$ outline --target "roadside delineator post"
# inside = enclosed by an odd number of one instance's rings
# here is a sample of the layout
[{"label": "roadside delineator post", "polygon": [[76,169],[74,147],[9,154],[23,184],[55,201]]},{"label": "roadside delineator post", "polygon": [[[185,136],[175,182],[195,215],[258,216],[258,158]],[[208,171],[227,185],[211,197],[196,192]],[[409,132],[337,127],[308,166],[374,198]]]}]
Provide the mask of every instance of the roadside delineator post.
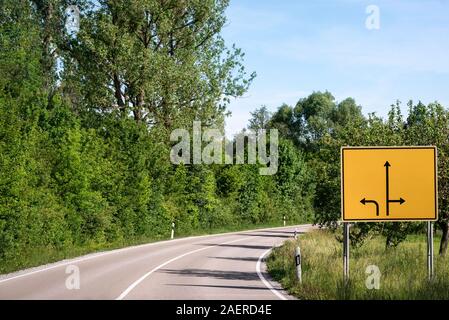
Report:
[{"label": "roadside delineator post", "polygon": [[300,284],[302,283],[302,275],[301,258],[301,253],[300,248],[301,247],[297,246],[295,252],[295,257],[296,273],[297,279]]},{"label": "roadside delineator post", "polygon": [[284,214],[283,219],[283,225],[285,228],[286,224],[286,218]]},{"label": "roadside delineator post", "polygon": [[297,227],[294,231],[294,239],[297,239],[298,237],[298,231]]},{"label": "roadside delineator post", "polygon": [[174,232],[175,226],[175,222],[172,222],[171,237],[171,239],[174,239]]}]

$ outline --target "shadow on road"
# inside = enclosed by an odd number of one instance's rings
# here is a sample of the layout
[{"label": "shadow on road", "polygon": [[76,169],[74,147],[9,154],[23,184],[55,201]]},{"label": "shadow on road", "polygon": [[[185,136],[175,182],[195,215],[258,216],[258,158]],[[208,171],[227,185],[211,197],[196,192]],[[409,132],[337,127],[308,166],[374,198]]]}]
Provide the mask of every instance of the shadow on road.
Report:
[{"label": "shadow on road", "polygon": [[174,275],[178,275],[191,277],[195,277],[212,278],[226,280],[233,280],[260,281],[258,276],[256,272],[251,272],[229,271],[214,270],[200,269],[184,269],[180,270],[170,269],[163,269],[159,271],[161,272]]},{"label": "shadow on road", "polygon": [[271,234],[255,234],[245,233],[241,233],[237,235],[246,236],[264,237],[282,238],[291,238],[293,237],[293,233],[290,233],[290,235]]},{"label": "shadow on road", "polygon": [[267,287],[245,286],[241,286],[221,285],[207,285],[187,284],[166,284],[169,286],[198,287],[202,287],[207,288],[211,287],[212,288],[233,289],[256,290],[268,290],[268,288]]},{"label": "shadow on road", "polygon": [[[265,231],[267,230],[252,231],[252,233],[261,233],[278,234],[286,234],[293,235],[294,233],[294,229],[290,230],[292,231]],[[299,235],[302,234],[305,234],[305,232],[300,231],[296,233]]]},{"label": "shadow on road", "polygon": [[213,244],[197,244],[200,245],[205,246],[224,247],[236,248],[249,249],[254,249],[261,250],[265,249],[267,250],[272,248],[272,246],[256,245],[245,245],[227,244],[215,244],[211,243]]},{"label": "shadow on road", "polygon": [[258,260],[258,258],[256,257],[207,257],[209,258],[216,259],[231,260],[238,261],[242,261],[257,262]]}]

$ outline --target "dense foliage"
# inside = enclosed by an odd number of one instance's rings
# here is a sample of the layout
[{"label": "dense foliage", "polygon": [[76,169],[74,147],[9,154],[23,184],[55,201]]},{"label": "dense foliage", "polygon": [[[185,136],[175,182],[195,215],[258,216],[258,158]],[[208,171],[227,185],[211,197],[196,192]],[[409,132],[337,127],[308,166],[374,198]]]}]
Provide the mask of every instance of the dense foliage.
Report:
[{"label": "dense foliage", "polygon": [[255,74],[247,75],[242,65],[242,52],[235,47],[227,48],[219,33],[225,21],[224,11],[229,1],[217,0],[162,1],[158,0],[112,1],[76,1],[81,11],[80,29],[77,34],[69,34],[64,27],[68,2],[61,0],[4,0],[0,5],[0,272],[28,265],[26,256],[46,248],[62,252],[81,247],[99,247],[111,243],[131,243],[135,239],[157,239],[170,237],[171,222],[176,222],[176,235],[184,235],[226,227],[235,229],[242,225],[281,224],[284,216],[292,223],[309,220],[312,209],[311,197],[307,187],[310,177],[303,157],[289,140],[280,140],[281,164],[278,176],[260,176],[257,165],[173,165],[170,161],[170,132],[175,128],[191,128],[193,120],[201,120],[204,127],[223,128],[228,98],[243,95]]}]

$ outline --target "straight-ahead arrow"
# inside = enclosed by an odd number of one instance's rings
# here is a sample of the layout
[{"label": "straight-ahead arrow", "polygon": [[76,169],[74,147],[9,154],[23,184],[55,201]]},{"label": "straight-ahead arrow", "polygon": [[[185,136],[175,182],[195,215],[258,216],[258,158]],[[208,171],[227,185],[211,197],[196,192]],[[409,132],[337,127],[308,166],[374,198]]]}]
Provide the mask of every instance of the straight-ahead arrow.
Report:
[{"label": "straight-ahead arrow", "polygon": [[389,170],[390,166],[391,166],[389,162],[387,161],[384,166],[385,166],[386,170],[386,215],[389,216],[389,202],[390,204],[389,197]]},{"label": "straight-ahead arrow", "polygon": [[387,161],[384,166],[385,166],[386,170],[386,215],[389,216],[390,212],[389,207],[390,203],[398,203],[401,205],[406,201],[402,198],[401,198],[398,200],[390,200],[389,195],[389,169],[391,166],[389,162]]}]

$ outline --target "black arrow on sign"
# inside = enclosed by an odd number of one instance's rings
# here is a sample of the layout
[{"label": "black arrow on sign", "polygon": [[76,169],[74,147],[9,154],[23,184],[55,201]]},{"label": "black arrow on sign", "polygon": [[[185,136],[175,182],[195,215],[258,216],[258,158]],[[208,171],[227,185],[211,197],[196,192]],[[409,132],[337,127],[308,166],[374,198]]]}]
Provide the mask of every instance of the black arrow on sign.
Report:
[{"label": "black arrow on sign", "polygon": [[370,203],[375,204],[376,208],[376,216],[379,216],[379,206],[377,202],[373,200],[366,200],[365,198],[360,201],[363,205],[366,205],[366,203]]},{"label": "black arrow on sign", "polygon": [[402,197],[398,200],[390,200],[389,195],[389,169],[391,166],[389,162],[387,161],[384,166],[385,166],[386,170],[386,215],[389,216],[389,207],[390,203],[400,203],[401,206],[405,201]]},{"label": "black arrow on sign", "polygon": [[406,202],[405,201],[403,198],[401,198],[399,199],[401,200],[389,200],[390,203],[400,203],[401,205]]}]

